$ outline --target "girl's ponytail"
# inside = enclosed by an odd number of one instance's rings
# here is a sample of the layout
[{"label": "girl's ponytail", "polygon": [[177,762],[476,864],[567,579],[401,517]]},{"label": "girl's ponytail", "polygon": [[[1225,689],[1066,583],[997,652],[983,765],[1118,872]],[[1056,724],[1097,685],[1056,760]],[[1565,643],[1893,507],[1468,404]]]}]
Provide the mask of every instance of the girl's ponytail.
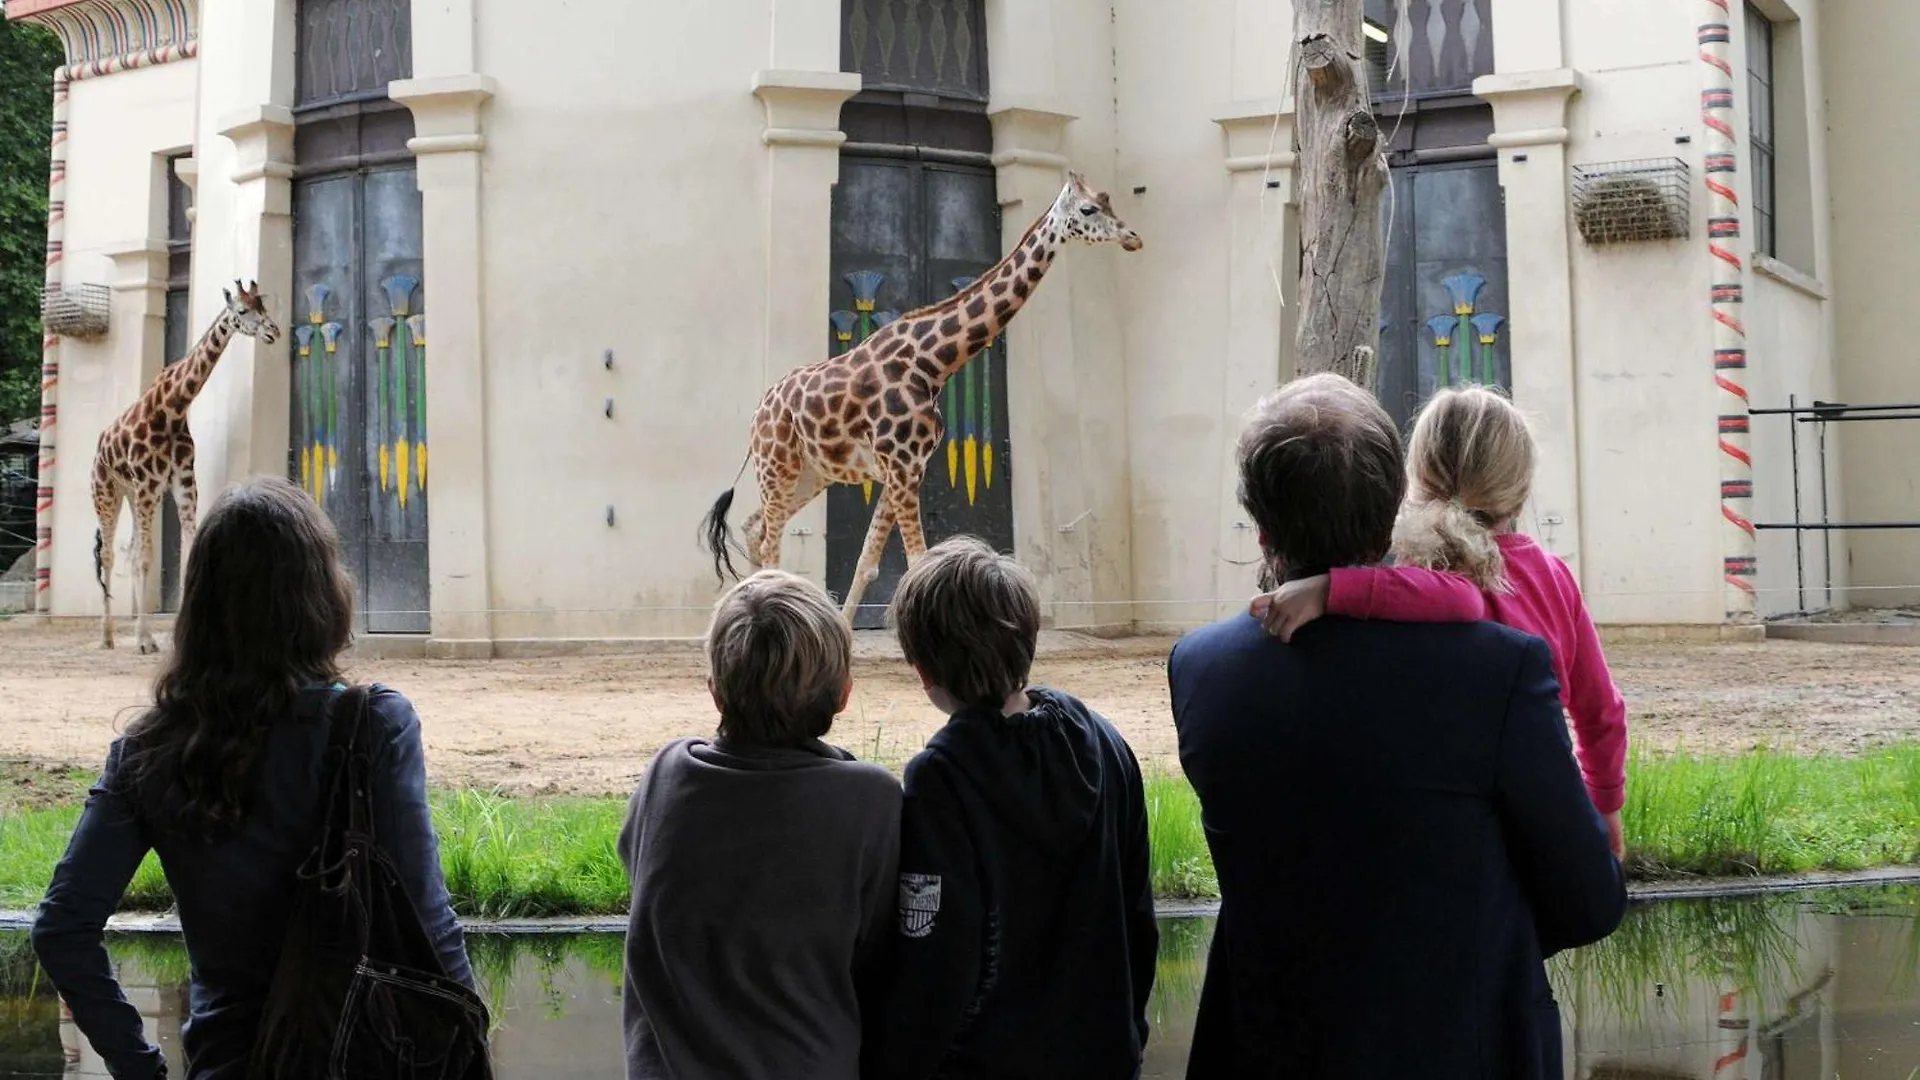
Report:
[{"label": "girl's ponytail", "polygon": [[1392,547],[1397,563],[1453,572],[1464,576],[1486,591],[1504,591],[1506,587],[1504,559],[1490,523],[1456,499],[1437,500],[1418,497],[1406,505],[1396,522]]}]

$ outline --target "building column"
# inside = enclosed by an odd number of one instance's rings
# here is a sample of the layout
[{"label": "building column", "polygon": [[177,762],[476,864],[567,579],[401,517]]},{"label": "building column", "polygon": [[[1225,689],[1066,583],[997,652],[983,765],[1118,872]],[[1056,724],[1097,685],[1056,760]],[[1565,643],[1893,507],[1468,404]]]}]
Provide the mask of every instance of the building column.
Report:
[{"label": "building column", "polygon": [[[1132,610],[1102,605],[1098,601],[1124,599],[1132,575],[1125,538],[1129,519],[1100,520],[1088,482],[1088,455],[1082,433],[1082,374],[1076,351],[1072,296],[1076,257],[1056,258],[1046,279],[1006,327],[1008,420],[1015,459],[1011,473],[1016,556],[1037,573],[1050,626],[1083,628],[1132,623]],[[990,111],[998,202],[1002,209],[1002,251],[1010,251],[1036,217],[1046,212],[1058,198],[1070,165],[1065,153],[1067,129],[1077,117],[1040,106],[1001,103]],[[1107,543],[1105,530],[1120,529],[1120,544]],[[1102,596],[1102,576],[1114,584]]]},{"label": "building column", "polygon": [[[105,252],[113,263],[111,323],[114,329],[108,340],[114,352],[108,360],[113,402],[133,402],[151,385],[165,363],[165,296],[168,273],[168,249],[165,241],[145,239]],[[123,611],[129,611],[135,558],[117,559],[112,592]],[[153,570],[141,600],[142,608],[150,614],[158,609],[160,592],[159,536],[155,533]],[[121,535],[107,540],[117,545],[131,541],[133,526],[133,513],[123,513]]]},{"label": "building column", "polygon": [[[838,179],[839,148],[846,139],[839,126],[839,108],[861,88],[858,74],[818,70],[763,70],[753,76],[752,91],[765,107],[766,125],[761,138],[767,149],[767,198],[764,214],[766,324],[762,360],[762,386],[769,385],[790,370],[825,359],[826,319],[830,304],[832,190]],[[782,542],[782,567],[826,587],[826,498],[817,498],[790,522]]]},{"label": "building column", "polygon": [[407,144],[417,157],[417,184],[422,194],[424,264],[432,299],[426,325],[433,345],[428,351],[428,409],[434,417],[433,468],[429,475],[430,655],[451,658],[491,658],[494,638],[489,565],[486,368],[482,234],[481,161],[485,145],[480,116],[496,87],[491,77],[469,73],[392,83],[388,95],[413,111],[417,135]]},{"label": "building column", "polygon": [[[1241,415],[1263,395],[1294,376],[1290,344],[1298,289],[1293,254],[1300,241],[1294,216],[1294,115],[1289,105],[1278,113],[1269,101],[1235,107],[1213,118],[1222,130],[1229,191],[1228,309],[1221,412],[1226,429],[1221,432],[1222,476],[1214,597],[1251,596],[1262,554],[1256,529],[1239,504],[1233,452]],[[1214,617],[1225,617],[1244,605],[1222,603]]]},{"label": "building column", "polygon": [[231,176],[233,265],[237,276],[257,281],[270,313],[283,332],[272,346],[263,346],[252,336],[237,335],[228,347],[214,377],[227,388],[223,397],[203,394],[195,410],[223,402],[227,416],[224,476],[209,476],[204,488],[211,494],[251,476],[288,474],[290,375],[287,352],[295,303],[293,295],[291,191],[294,121],[290,108],[266,103],[222,116],[217,131],[234,146]]},{"label": "building column", "polygon": [[1571,275],[1571,229],[1568,211],[1567,104],[1582,89],[1579,74],[1569,68],[1485,76],[1474,81],[1474,93],[1494,106],[1495,132],[1489,139],[1499,154],[1499,175],[1505,194],[1512,370],[1513,399],[1534,419],[1538,453],[1528,529],[1545,548],[1564,559],[1579,579],[1583,547],[1577,398],[1579,370],[1575,353]]}]

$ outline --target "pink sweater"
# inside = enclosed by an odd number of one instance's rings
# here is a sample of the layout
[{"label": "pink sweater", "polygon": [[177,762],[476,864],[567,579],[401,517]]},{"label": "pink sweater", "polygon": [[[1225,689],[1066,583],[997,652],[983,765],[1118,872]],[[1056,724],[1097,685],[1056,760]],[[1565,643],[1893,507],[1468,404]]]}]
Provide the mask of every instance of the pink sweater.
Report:
[{"label": "pink sweater", "polygon": [[1593,624],[1569,568],[1523,534],[1504,534],[1497,538],[1505,558],[1509,592],[1485,592],[1459,575],[1408,567],[1337,568],[1330,574],[1328,613],[1358,618],[1416,622],[1468,622],[1489,619],[1545,639],[1549,643],[1563,706],[1573,721],[1577,757],[1592,800],[1601,813],[1612,813],[1624,804],[1627,729],[1625,704],[1611,677]]}]

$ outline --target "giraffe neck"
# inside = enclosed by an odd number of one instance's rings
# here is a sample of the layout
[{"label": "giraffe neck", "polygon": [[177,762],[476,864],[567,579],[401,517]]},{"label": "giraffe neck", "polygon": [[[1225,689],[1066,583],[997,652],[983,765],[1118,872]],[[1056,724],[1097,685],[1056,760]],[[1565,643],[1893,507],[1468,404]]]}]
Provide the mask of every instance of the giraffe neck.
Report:
[{"label": "giraffe neck", "polygon": [[223,313],[207,331],[191,351],[176,367],[176,389],[184,392],[190,403],[202,390],[237,329],[237,323],[229,313]]},{"label": "giraffe neck", "polygon": [[934,382],[937,389],[999,335],[1030,298],[1065,243],[1066,231],[1057,223],[1059,202],[1033,222],[1006,255],[974,282],[930,311],[942,340],[933,355],[941,370]]}]

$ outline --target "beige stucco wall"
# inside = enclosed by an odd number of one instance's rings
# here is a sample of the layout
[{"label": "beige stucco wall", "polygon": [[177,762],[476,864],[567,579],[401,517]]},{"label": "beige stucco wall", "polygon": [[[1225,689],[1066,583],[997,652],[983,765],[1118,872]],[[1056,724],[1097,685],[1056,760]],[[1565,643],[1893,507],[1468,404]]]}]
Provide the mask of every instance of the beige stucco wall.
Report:
[{"label": "beige stucco wall", "polygon": [[[115,287],[109,334],[100,339],[62,338],[57,461],[55,470],[53,602],[59,614],[99,615],[102,606],[91,554],[97,522],[90,495],[90,476],[99,432],[135,400],[160,367],[162,298],[147,287],[148,246],[164,247],[166,228],[164,156],[192,146],[196,64],[192,60],[74,82],[69,90],[64,281]],[[119,556],[111,584],[116,611],[128,611],[131,599],[130,557]],[[124,552],[132,542],[132,513],[123,511],[117,545]],[[159,560],[156,550],[152,583],[157,591]],[[162,253],[157,269],[163,286],[166,265]]]},{"label": "beige stucco wall", "polygon": [[[1920,116],[1887,103],[1910,100],[1920,81],[1911,59],[1911,43],[1920,39],[1920,6],[1909,4],[1832,4],[1826,13],[1821,39],[1829,152],[1838,400],[1862,405],[1920,401],[1920,378],[1912,359],[1911,290],[1920,243],[1920,218],[1907,209],[1913,194],[1913,158],[1920,141]],[[1835,424],[1832,433],[1844,460],[1844,516],[1857,521],[1920,520],[1920,486],[1913,463],[1920,460],[1920,426],[1911,421]],[[1920,572],[1920,534],[1905,532],[1858,532],[1835,539],[1836,551],[1850,555],[1854,604],[1888,606],[1920,602]]]},{"label": "beige stucco wall", "polygon": [[[694,7],[453,1],[416,7],[415,84],[399,90],[420,119],[434,354],[433,635],[458,643],[697,634],[717,588],[694,525],[742,464],[749,418],[766,383],[821,353],[827,294],[826,210],[836,166],[838,3],[833,0],[737,0]],[[1142,0],[988,1],[995,149],[1009,238],[1047,207],[1068,164],[1108,191],[1147,247],[1069,251],[1010,329],[1016,551],[1040,576],[1057,625],[1189,626],[1226,612],[1251,588],[1255,542],[1234,500],[1230,447],[1243,410],[1291,369],[1292,121],[1285,86],[1291,7],[1283,0],[1205,0],[1175,8]],[[1538,420],[1542,455],[1530,528],[1575,567],[1600,622],[1718,623],[1725,612],[1699,109],[1698,11],[1655,0],[1493,0],[1501,180],[1506,187],[1517,401]],[[127,162],[194,143],[199,174],[193,320],[205,323],[232,277],[258,277],[283,322],[290,311],[291,0],[203,0],[200,60],[76,85],[68,274],[153,231],[154,205]],[[1901,222],[1851,209],[1893,176],[1880,126],[1848,123],[1842,101],[1881,91],[1858,64],[1827,79],[1822,61],[1858,38],[1897,38],[1845,15],[1822,28],[1814,0],[1766,0],[1773,15],[1800,20],[1787,39],[1803,86],[1799,128],[1781,120],[1783,234],[1783,264],[1749,272],[1747,314],[1754,405],[1784,404],[1786,396],[1900,397],[1895,298]],[[240,341],[194,409],[204,499],[236,479],[286,467],[286,351]],[[115,340],[70,344],[62,427],[55,611],[93,611],[85,477],[93,435],[151,371],[85,362],[89,348],[151,353]],[[1693,237],[1598,251],[1569,222],[1567,165],[1677,155],[1693,168]],[[1791,517],[1785,422],[1755,422],[1756,518]],[[1839,474],[1847,514],[1894,516],[1912,481],[1891,467]],[[1762,613],[1795,607],[1791,537],[1761,536]],[[786,565],[819,580],[825,573],[823,502],[789,528]],[[1897,575],[1901,542],[1853,539],[1862,583]],[[1840,448],[1860,462],[1905,460],[1858,439],[1903,439],[1895,425],[1853,425]],[[1823,85],[1833,100],[1834,229],[1829,232]],[[1834,349],[1833,313],[1852,290],[1857,318]],[[747,476],[733,521],[758,503]],[[1817,590],[1819,539],[1803,540]]]}]

